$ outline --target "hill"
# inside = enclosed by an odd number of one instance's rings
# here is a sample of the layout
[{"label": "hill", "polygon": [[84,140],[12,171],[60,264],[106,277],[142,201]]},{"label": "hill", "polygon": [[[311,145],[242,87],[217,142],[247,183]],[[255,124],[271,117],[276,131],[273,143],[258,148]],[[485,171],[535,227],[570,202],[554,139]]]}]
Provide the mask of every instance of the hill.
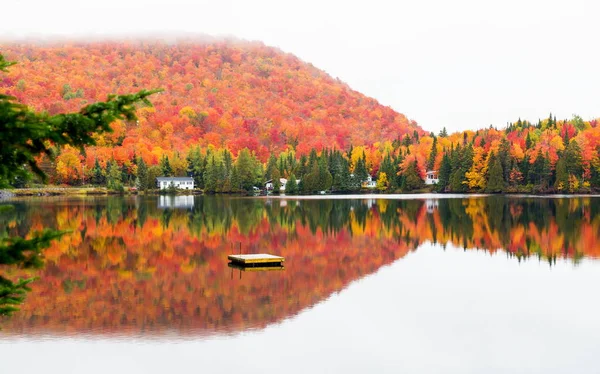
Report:
[{"label": "hill", "polygon": [[270,155],[293,148],[298,155],[308,154],[311,148],[334,147],[345,151],[351,146],[399,139],[409,132],[423,134],[423,130],[404,116],[355,91],[339,80],[292,55],[257,42],[211,40],[199,43],[115,42],[41,45],[25,44],[3,45],[2,52],[8,59],[19,62],[7,75],[0,77],[0,91],[12,95],[37,110],[47,110],[50,114],[77,110],[86,104],[105,99],[108,93],[130,93],[143,88],[163,88],[165,92],[152,98],[154,108],[141,108],[139,123],[115,123],[114,133],[98,139],[101,153],[110,154],[120,162],[133,157],[134,151],[150,165],[157,164],[164,153],[170,156],[175,151],[183,153],[194,145],[228,148],[233,154],[246,147],[255,152],[263,163]]}]

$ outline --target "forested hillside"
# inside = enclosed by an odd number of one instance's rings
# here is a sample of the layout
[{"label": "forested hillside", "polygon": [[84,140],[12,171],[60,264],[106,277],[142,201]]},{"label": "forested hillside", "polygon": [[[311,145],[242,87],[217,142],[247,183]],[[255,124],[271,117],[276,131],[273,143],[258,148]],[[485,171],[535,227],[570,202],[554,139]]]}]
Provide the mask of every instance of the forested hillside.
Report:
[{"label": "forested hillside", "polygon": [[2,46],[2,52],[8,59],[17,61],[8,74],[0,75],[0,92],[11,95],[37,110],[46,110],[51,114],[77,110],[87,104],[105,99],[108,93],[129,93],[144,88],[164,88],[163,92],[152,97],[153,107],[139,108],[137,122],[114,122],[112,133],[95,137],[98,144],[83,151],[67,147],[55,150],[56,159],[40,159],[39,165],[50,177],[50,183],[75,185],[92,184],[118,189],[124,186],[152,187],[154,179],[158,175],[193,176],[198,187],[208,192],[234,192],[262,185],[266,180],[284,178],[302,182],[285,193],[310,193],[329,189],[339,192],[357,191],[369,175],[376,179],[378,191],[403,192],[423,189],[427,169],[436,171],[440,180],[434,188],[439,191],[460,192],[589,192],[600,187],[600,128],[598,120],[585,120],[575,115],[569,119],[558,119],[553,115],[531,122],[519,119],[502,129],[492,128],[449,134],[444,130],[439,134],[428,133],[402,115],[351,89],[347,85],[291,55],[256,42],[228,41],[205,41],[201,43],[110,42],[89,44],[34,45],[16,44]]},{"label": "forested hillside", "polygon": [[135,155],[142,157],[147,164],[154,165],[165,155],[172,158],[176,152],[183,156],[191,146],[212,146],[227,148],[235,155],[244,147],[254,152],[261,161],[266,161],[270,153],[283,151],[292,148],[299,154],[307,154],[311,148],[335,147],[345,149],[354,144],[392,140],[421,129],[403,115],[351,89],[344,83],[292,55],[256,42],[228,41],[170,44],[137,42],[82,44],[30,45],[20,44],[1,46],[6,59],[18,62],[8,74],[0,77],[0,91],[14,96],[20,101],[38,110],[46,110],[52,114],[67,111],[76,111],[86,104],[105,99],[107,94],[135,92],[142,88],[163,88],[164,92],[151,98],[155,108],[141,108],[138,123],[115,123],[113,135],[98,138],[98,147],[88,152],[86,162],[90,171],[96,157],[103,166],[112,158],[120,164],[129,164]]}]

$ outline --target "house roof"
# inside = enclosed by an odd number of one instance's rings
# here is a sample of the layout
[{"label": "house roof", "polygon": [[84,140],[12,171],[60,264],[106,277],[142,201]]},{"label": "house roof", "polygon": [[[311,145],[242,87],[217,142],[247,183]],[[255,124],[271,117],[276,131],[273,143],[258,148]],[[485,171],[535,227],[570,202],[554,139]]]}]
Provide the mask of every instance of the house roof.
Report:
[{"label": "house roof", "polygon": [[173,182],[193,181],[193,178],[191,177],[157,177],[156,180],[160,182],[162,181]]}]

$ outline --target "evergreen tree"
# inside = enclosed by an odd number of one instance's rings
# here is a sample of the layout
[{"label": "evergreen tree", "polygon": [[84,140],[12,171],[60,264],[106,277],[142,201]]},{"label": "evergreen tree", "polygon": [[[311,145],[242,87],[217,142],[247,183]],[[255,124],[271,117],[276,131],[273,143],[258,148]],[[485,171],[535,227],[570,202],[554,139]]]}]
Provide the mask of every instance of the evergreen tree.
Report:
[{"label": "evergreen tree", "polygon": [[556,180],[554,186],[558,191],[563,191],[568,190],[569,186],[569,174],[567,170],[567,163],[564,157],[560,157],[556,165]]},{"label": "evergreen tree", "polygon": [[96,158],[93,170],[92,171],[93,175],[92,179],[92,183],[96,185],[104,185],[106,181],[103,171],[97,158]]},{"label": "evergreen tree", "polygon": [[[281,179],[280,173],[278,168],[275,168],[272,173],[272,175],[273,193],[278,194],[280,193],[281,187],[281,183],[280,179]],[[286,187],[286,193],[287,191],[287,185]]]},{"label": "evergreen tree", "polygon": [[404,183],[404,189],[408,191],[419,189],[423,187],[424,183],[419,174],[417,162],[415,159],[409,166],[405,173],[404,178],[405,176]]},{"label": "evergreen tree", "polygon": [[167,155],[163,155],[163,156],[160,163],[161,170],[163,174],[163,176],[167,177],[171,177],[173,176],[173,172]]},{"label": "evergreen tree", "polygon": [[187,172],[188,176],[193,177],[196,188],[203,188],[203,176],[205,165],[205,160],[202,156],[201,152],[199,147],[193,147],[189,152],[187,158]]},{"label": "evergreen tree", "polygon": [[525,146],[526,150],[528,150],[532,147],[533,143],[531,139],[530,133],[528,131],[526,138]]},{"label": "evergreen tree", "polygon": [[368,172],[366,168],[366,159],[363,152],[363,157],[359,158],[355,167],[354,172],[354,176],[361,184],[366,181],[367,181],[368,177]]},{"label": "evergreen tree", "polygon": [[452,170],[450,159],[448,153],[444,153],[438,175],[438,190],[441,192],[445,191],[448,186],[450,182],[450,178]]},{"label": "evergreen tree", "polygon": [[148,188],[149,183],[148,178],[148,170],[147,166],[141,156],[137,162],[137,171],[136,184],[136,188],[141,191],[146,191]]},{"label": "evergreen tree", "polygon": [[294,195],[298,193],[298,184],[297,184],[295,175],[292,173],[290,176],[286,186],[286,190],[285,191],[286,195]]},{"label": "evergreen tree", "polygon": [[440,137],[444,137],[442,138],[448,137],[448,133],[447,132],[446,127],[443,127],[442,131],[439,134]]},{"label": "evergreen tree", "polygon": [[123,187],[121,177],[122,179],[122,174],[120,168],[114,160],[107,163],[107,189],[115,191],[122,191]]},{"label": "evergreen tree", "polygon": [[268,180],[273,179],[273,173],[276,168],[277,170],[277,160],[273,154],[271,154],[268,160],[266,169],[265,174],[265,180]]},{"label": "evergreen tree", "polygon": [[[253,156],[247,148],[243,148],[239,153],[235,164],[238,171],[238,175],[240,183],[242,189],[246,191],[252,191],[253,188],[256,181],[256,163]],[[273,174],[274,183],[275,185],[275,179],[279,180],[279,177],[275,177]],[[278,175],[279,171],[280,170],[275,169]]]},{"label": "evergreen tree", "polygon": [[490,193],[495,193],[504,191],[504,183],[502,167],[500,158],[495,156],[493,152],[490,156],[490,166],[488,166],[489,173],[488,174],[489,177],[487,182],[486,191]]},{"label": "evergreen tree", "polygon": [[326,191],[330,189],[332,185],[332,181],[333,179],[331,174],[328,169],[327,162],[327,158],[322,156],[319,160],[318,167],[319,174],[318,175],[318,191]]},{"label": "evergreen tree", "polygon": [[567,172],[573,175],[579,179],[582,177],[583,171],[582,159],[581,150],[576,140],[571,140],[568,145],[564,153],[564,156],[566,163]]},{"label": "evergreen tree", "polygon": [[426,166],[427,170],[433,170],[435,162],[437,155],[437,138],[435,137],[434,136],[431,151]]},{"label": "evergreen tree", "polygon": [[217,168],[215,158],[215,156],[211,154],[204,173],[203,175],[205,192],[212,193],[216,192],[217,188],[217,178],[218,180],[217,172]]}]

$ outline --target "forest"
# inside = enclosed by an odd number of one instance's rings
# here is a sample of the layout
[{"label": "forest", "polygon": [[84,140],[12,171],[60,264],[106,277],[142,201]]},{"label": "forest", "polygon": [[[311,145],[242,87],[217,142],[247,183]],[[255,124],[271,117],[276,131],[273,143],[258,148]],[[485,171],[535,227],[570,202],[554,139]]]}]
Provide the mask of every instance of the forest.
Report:
[{"label": "forest", "polygon": [[[156,176],[193,176],[197,187],[208,193],[230,193],[248,191],[254,186],[262,187],[267,180],[278,181],[280,177],[292,181],[285,194],[360,191],[369,176],[377,181],[376,190],[382,192],[423,191],[426,171],[436,171],[440,182],[428,189],[442,192],[535,193],[596,193],[600,187],[600,127],[597,119],[585,120],[576,115],[568,119],[558,119],[553,115],[533,121],[519,119],[510,121],[501,129],[493,127],[455,133],[428,133],[403,115],[353,90],[346,84],[292,55],[256,42],[214,39],[196,43],[120,42],[54,44],[50,45],[8,44],[1,49],[8,59],[18,62],[8,73],[0,75],[0,93],[13,96],[33,109],[53,114],[72,111],[104,99],[107,93],[124,94],[145,88],[165,90],[152,98],[153,107],[140,105],[136,121],[118,120],[111,125],[113,132],[94,136],[95,145],[81,149],[68,146],[54,147],[51,154],[38,158],[38,165],[49,177],[49,183],[60,185],[97,185],[120,191],[132,186],[142,190],[153,189]],[[37,182],[17,179],[12,186],[19,187]]]}]

